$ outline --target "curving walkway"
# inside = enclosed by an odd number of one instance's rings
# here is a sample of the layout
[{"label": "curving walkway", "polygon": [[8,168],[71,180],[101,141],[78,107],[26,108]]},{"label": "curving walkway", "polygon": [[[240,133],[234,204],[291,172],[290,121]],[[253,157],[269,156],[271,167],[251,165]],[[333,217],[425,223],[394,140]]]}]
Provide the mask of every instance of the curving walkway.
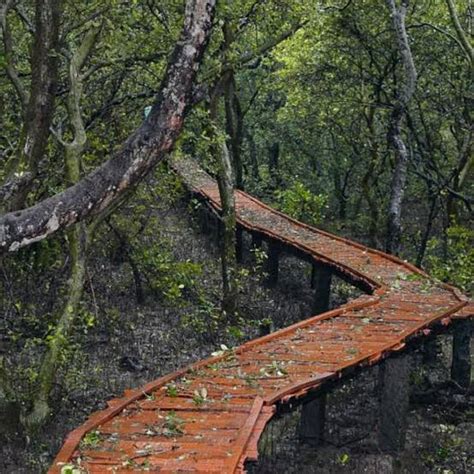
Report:
[{"label": "curving walkway", "polygon": [[[223,473],[244,472],[244,461],[257,459],[257,443],[265,426],[276,410],[276,405],[300,398],[317,389],[330,380],[342,377],[354,368],[372,365],[392,352],[401,350],[409,339],[429,333],[429,327],[436,323],[449,324],[452,318],[467,318],[472,316],[473,306],[453,287],[433,283],[423,271],[394,257],[300,223],[272,209],[245,193],[237,191],[236,198],[239,225],[244,229],[292,248],[316,262],[322,262],[338,274],[370,292],[339,308],[301,322],[190,366],[154,381],[136,390],[126,391],[123,398],[108,401],[109,408],[94,414],[81,426],[70,433],[49,472],[58,473],[64,465],[73,464],[90,473],[128,473],[146,470],[164,473]],[[216,183],[191,161],[181,160],[172,164],[190,190],[219,210],[219,196]]]}]

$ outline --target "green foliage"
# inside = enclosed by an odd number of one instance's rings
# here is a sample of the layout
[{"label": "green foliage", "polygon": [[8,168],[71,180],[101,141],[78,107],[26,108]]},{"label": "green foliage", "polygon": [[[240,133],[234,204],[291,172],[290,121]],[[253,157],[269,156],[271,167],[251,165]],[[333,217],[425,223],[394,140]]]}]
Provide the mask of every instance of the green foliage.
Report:
[{"label": "green foliage", "polygon": [[184,305],[183,294],[186,289],[193,290],[198,278],[202,273],[202,268],[200,264],[189,261],[176,261],[170,249],[159,245],[140,248],[141,253],[137,253],[137,260],[142,269],[146,272],[151,289],[158,294],[163,296],[168,303],[182,305]]},{"label": "green foliage", "polygon": [[97,447],[101,440],[101,435],[99,431],[95,430],[96,431],[90,431],[82,438],[81,442],[81,446],[84,448],[93,448]]},{"label": "green foliage", "polygon": [[171,383],[166,386],[166,395],[171,398],[176,398],[178,395],[178,388],[175,384]]},{"label": "green foliage", "polygon": [[349,454],[345,453],[344,453],[339,456],[338,457],[337,461],[341,466],[345,466],[350,462],[350,458]]},{"label": "green foliage", "polygon": [[183,429],[184,421],[178,417],[174,411],[170,411],[165,417],[165,421],[163,425],[163,429],[162,434],[167,437],[172,437],[181,436],[183,433]]},{"label": "green foliage", "polygon": [[[449,467],[449,461],[456,455],[458,451],[464,444],[464,440],[456,435],[456,426],[444,424],[434,425],[435,437],[432,450],[423,453],[422,458],[424,462],[428,467],[432,468],[438,465],[446,463]],[[447,472],[444,469],[443,472]]]},{"label": "green foliage", "polygon": [[440,239],[436,238],[431,239],[429,243],[427,262],[428,269],[432,275],[440,280],[451,283],[467,292],[472,294],[474,287],[474,231],[465,227],[459,226],[454,226],[447,229],[447,254],[445,259],[442,255],[443,243]]},{"label": "green foliage", "polygon": [[318,224],[324,219],[328,200],[328,196],[323,194],[313,194],[302,182],[296,181],[287,189],[276,191],[277,204],[280,210],[290,216],[303,221],[309,224]]}]

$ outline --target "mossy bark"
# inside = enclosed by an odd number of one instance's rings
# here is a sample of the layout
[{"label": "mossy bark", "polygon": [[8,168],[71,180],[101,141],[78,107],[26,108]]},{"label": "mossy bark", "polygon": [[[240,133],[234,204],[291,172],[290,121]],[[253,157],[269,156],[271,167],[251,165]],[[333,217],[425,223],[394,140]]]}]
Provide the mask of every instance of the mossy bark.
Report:
[{"label": "mossy bark", "polygon": [[[25,425],[29,430],[34,430],[44,424],[50,413],[49,399],[52,391],[58,368],[63,358],[64,351],[67,347],[76,319],[82,294],[86,268],[86,258],[90,236],[86,223],[82,222],[67,230],[68,246],[69,253],[71,260],[71,271],[69,280],[67,297],[56,327],[48,342],[48,348],[43,358],[39,373],[37,386],[32,409],[23,419]],[[77,183],[81,177],[81,163],[82,155],[87,139],[80,106],[83,88],[81,71],[86,59],[97,39],[100,32],[100,27],[92,27],[85,35],[83,41],[72,57],[69,68],[69,75],[70,89],[67,102],[68,115],[74,134],[72,142],[65,142],[59,134],[55,134],[64,148],[67,180],[70,185]]]},{"label": "mossy bark", "polygon": [[24,417],[23,422],[28,429],[33,430],[44,424],[50,413],[49,399],[54,383],[57,371],[63,357],[64,351],[67,347],[70,336],[73,330],[82,294],[86,268],[87,234],[85,224],[81,223],[68,231],[69,250],[71,258],[71,274],[68,284],[68,295],[56,328],[49,342],[47,351],[43,358],[38,378],[38,388],[34,398],[33,410]]}]

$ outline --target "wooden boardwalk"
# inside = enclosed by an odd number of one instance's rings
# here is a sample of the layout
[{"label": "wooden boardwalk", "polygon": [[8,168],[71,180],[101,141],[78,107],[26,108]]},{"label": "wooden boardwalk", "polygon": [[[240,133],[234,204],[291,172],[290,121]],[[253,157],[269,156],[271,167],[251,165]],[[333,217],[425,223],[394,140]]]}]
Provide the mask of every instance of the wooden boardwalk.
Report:
[{"label": "wooden boardwalk", "polygon": [[[73,464],[90,473],[128,473],[146,470],[164,473],[223,473],[244,472],[244,461],[257,459],[257,443],[264,428],[275,412],[277,406],[306,397],[331,380],[343,377],[358,367],[369,366],[404,348],[408,340],[428,334],[432,326],[441,324],[448,325],[453,318],[467,318],[472,316],[472,307],[464,296],[452,287],[433,283],[425,273],[413,266],[394,257],[300,223],[272,209],[245,193],[238,191],[236,195],[238,223],[241,228],[286,248],[291,248],[303,257],[326,268],[367,291],[364,295],[339,308],[311,318],[218,355],[151,382],[140,389],[127,391],[122,398],[110,400],[108,409],[95,413],[81,426],[70,433],[49,472],[58,473],[64,465]],[[219,197],[216,183],[190,161],[179,161],[172,165],[183,178],[190,191],[218,210]]]}]

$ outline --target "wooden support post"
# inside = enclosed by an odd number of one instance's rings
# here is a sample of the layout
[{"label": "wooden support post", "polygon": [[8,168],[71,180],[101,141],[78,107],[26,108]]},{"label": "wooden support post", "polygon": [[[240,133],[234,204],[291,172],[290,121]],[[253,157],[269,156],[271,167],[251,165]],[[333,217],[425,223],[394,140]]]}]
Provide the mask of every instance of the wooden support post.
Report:
[{"label": "wooden support post", "polygon": [[265,320],[260,322],[259,327],[259,336],[261,337],[270,334],[273,330],[273,323],[271,320],[267,319]]},{"label": "wooden support post", "polygon": [[452,346],[452,354],[451,379],[463,388],[469,388],[471,380],[471,372],[470,343],[472,331],[472,320],[461,320],[455,322],[454,327]]},{"label": "wooden support post", "polygon": [[315,293],[313,305],[313,314],[319,314],[329,310],[330,295],[332,275],[330,268],[326,266],[313,264],[312,270],[311,287],[315,289]]},{"label": "wooden support post", "polygon": [[390,453],[396,453],[403,449],[405,444],[407,420],[409,405],[409,381],[411,361],[408,355],[403,355],[385,360],[380,366],[379,370],[380,398],[379,428],[378,431],[379,447],[382,451]]},{"label": "wooden support post", "polygon": [[219,243],[220,223],[220,219],[211,211],[207,208],[204,208],[202,212],[201,225],[202,231],[210,236],[210,240],[214,243]]},{"label": "wooden support post", "polygon": [[280,243],[276,241],[270,240],[268,244],[268,258],[266,264],[266,270],[268,274],[267,281],[267,286],[274,286],[278,283],[279,262],[279,258],[281,250]]},{"label": "wooden support post", "polygon": [[252,247],[255,248],[261,248],[262,244],[262,239],[261,235],[257,234],[252,234]]},{"label": "wooden support post", "polygon": [[242,263],[243,259],[243,229],[239,227],[237,227],[236,232],[236,259],[238,263]]},{"label": "wooden support post", "polygon": [[431,366],[437,365],[438,361],[438,355],[440,350],[439,341],[437,338],[432,336],[423,342],[422,349],[422,356],[423,364],[428,365],[433,365]]},{"label": "wooden support post", "polygon": [[299,429],[299,436],[300,440],[315,447],[320,445],[322,443],[324,436],[326,401],[326,393],[321,393],[317,398],[302,405]]}]

